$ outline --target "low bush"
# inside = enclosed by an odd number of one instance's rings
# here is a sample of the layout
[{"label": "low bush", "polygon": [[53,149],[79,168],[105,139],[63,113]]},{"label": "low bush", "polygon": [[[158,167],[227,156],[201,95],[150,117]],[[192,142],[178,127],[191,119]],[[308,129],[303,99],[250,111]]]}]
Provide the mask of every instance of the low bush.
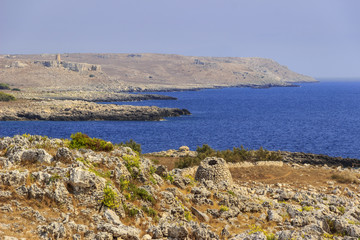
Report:
[{"label": "low bush", "polygon": [[119,204],[118,195],[111,187],[109,183],[107,183],[103,191],[104,192],[103,197],[102,204],[103,204],[108,207],[113,209],[119,207]]},{"label": "low bush", "polygon": [[[136,179],[138,175],[140,172],[140,158],[139,156],[125,155],[122,157],[125,162],[125,165],[127,169],[131,175],[133,179]],[[135,168],[137,169],[134,169]]]},{"label": "low bush", "polygon": [[11,91],[22,91],[18,88],[12,88]]},{"label": "low bush", "polygon": [[139,210],[137,208],[129,207],[125,204],[123,204],[123,208],[126,214],[130,217],[135,217],[139,212]]},{"label": "low bush", "polygon": [[185,211],[185,219],[188,221],[192,221],[193,219],[191,212],[187,211]]},{"label": "low bush", "polygon": [[131,194],[131,198],[132,200],[139,199],[150,202],[150,203],[155,204],[155,200],[150,193],[146,191],[146,190],[142,188],[138,188],[135,184],[129,183],[128,188],[129,193]]},{"label": "low bush", "polygon": [[10,86],[9,85],[4,83],[0,83],[0,89],[9,90],[10,88]]},{"label": "low bush", "polygon": [[175,163],[175,168],[185,168],[193,166],[195,166],[199,165],[202,159],[198,157],[194,157],[186,156],[181,158],[177,161]]},{"label": "low bush", "polygon": [[131,140],[124,142],[126,143],[120,142],[122,143],[117,144],[118,146],[129,147],[133,150],[140,154],[141,154],[142,150],[141,148],[141,144],[136,143],[133,139],[129,139]]},{"label": "low bush", "polygon": [[71,139],[72,139],[69,145],[69,148],[76,149],[84,148],[93,150],[94,151],[104,151],[108,152],[113,150],[114,148],[113,144],[109,142],[107,142],[101,139],[95,138],[91,138],[87,135],[80,132],[71,135]]},{"label": "low bush", "polygon": [[157,214],[156,210],[152,209],[154,208],[143,206],[142,209],[148,216],[153,217],[153,218],[157,216]]},{"label": "low bush", "polygon": [[229,211],[229,207],[222,205],[220,207],[220,211],[224,212],[225,211]]},{"label": "low bush", "polygon": [[12,101],[17,99],[13,96],[13,95],[2,92],[0,92],[0,101]]}]

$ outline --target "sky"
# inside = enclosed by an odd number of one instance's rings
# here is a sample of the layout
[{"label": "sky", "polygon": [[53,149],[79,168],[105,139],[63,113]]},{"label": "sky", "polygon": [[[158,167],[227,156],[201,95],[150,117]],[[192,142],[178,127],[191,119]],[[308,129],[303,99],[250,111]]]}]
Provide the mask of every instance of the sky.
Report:
[{"label": "sky", "polygon": [[354,0],[151,0],[63,0],[59,1],[47,0],[0,0],[0,54],[80,53],[157,53],[178,54],[190,56],[239,57],[258,57],[271,58],[297,72],[319,78],[347,78],[360,77],[360,0]]}]

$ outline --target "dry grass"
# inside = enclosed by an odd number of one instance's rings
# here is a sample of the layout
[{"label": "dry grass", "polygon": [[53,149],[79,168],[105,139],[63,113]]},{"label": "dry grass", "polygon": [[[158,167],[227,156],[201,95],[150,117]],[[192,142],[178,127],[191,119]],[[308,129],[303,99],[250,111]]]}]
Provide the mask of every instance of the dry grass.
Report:
[{"label": "dry grass", "polygon": [[266,184],[270,184],[283,183],[291,185],[294,187],[307,187],[310,185],[314,187],[319,187],[328,186],[328,181],[332,181],[336,180],[340,186],[347,187],[351,187],[352,183],[359,183],[358,176],[348,171],[341,173],[334,169],[327,169],[315,167],[311,166],[303,168],[294,168],[288,165],[284,165],[283,167],[267,166],[259,166],[239,168],[232,168],[230,169],[233,179],[237,182],[249,182],[253,181],[260,182]]},{"label": "dry grass", "polygon": [[156,164],[162,165],[167,167],[168,170],[171,170],[175,168],[175,162],[176,162],[181,158],[177,157],[172,157],[160,156],[156,156],[145,154],[144,153],[144,157],[145,157],[151,160]]},{"label": "dry grass", "polygon": [[351,173],[336,173],[332,175],[331,174],[331,179],[332,179],[338,182],[339,183],[347,184],[358,183],[360,182],[359,180],[359,176],[355,174]]},{"label": "dry grass", "polygon": [[8,229],[1,229],[4,235],[20,238],[32,239],[36,239],[39,237],[31,231],[35,231],[38,225],[46,224],[41,222],[37,222],[34,216],[29,216],[23,215],[24,213],[23,209],[18,209],[12,201],[16,200],[21,203],[21,208],[26,207],[30,207],[34,210],[40,212],[43,217],[55,219],[60,218],[60,214],[63,210],[57,212],[52,209],[55,207],[59,208],[57,204],[53,201],[49,199],[45,198],[41,201],[34,199],[28,199],[21,196],[16,195],[15,191],[10,187],[2,190],[9,190],[13,193],[11,198],[1,198],[1,205],[10,204],[13,210],[12,212],[6,212],[0,211],[0,223],[8,225],[11,227]]}]

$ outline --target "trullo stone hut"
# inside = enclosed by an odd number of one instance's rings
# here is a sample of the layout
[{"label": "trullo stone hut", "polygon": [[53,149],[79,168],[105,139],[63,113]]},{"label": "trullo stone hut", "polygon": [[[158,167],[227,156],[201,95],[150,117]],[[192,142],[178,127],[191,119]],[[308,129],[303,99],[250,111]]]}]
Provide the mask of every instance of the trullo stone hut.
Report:
[{"label": "trullo stone hut", "polygon": [[198,181],[205,180],[212,180],[215,184],[219,183],[223,181],[227,182],[228,184],[232,184],[232,176],[227,165],[225,160],[221,158],[211,157],[206,157],[200,164],[200,165],[197,170],[195,175],[195,179]]}]

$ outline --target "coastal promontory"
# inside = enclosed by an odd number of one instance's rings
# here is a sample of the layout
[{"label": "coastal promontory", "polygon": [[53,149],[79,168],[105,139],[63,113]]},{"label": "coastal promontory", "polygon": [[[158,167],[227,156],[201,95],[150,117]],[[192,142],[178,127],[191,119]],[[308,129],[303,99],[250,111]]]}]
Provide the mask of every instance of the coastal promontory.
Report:
[{"label": "coastal promontory", "polygon": [[208,57],[186,56],[171,54],[161,54],[143,53],[139,54],[77,53],[60,54],[49,54],[25,55],[0,55],[0,71],[1,81],[16,87],[29,90],[56,91],[76,91],[80,90],[89,91],[128,92],[185,90],[207,88],[227,87],[231,86],[250,87],[289,86],[297,82],[316,82],[314,78],[297,73],[271,59],[238,57]]},{"label": "coastal promontory", "polygon": [[189,111],[185,109],[165,108],[161,108],[154,106],[134,106],[126,105],[104,104],[100,104],[83,101],[57,100],[43,100],[39,101],[23,100],[19,100],[19,101],[4,103],[0,110],[0,121],[15,120],[36,120],[59,121],[78,121],[101,120],[132,121],[156,121],[161,120],[167,117],[171,117],[185,115],[190,115]]}]

